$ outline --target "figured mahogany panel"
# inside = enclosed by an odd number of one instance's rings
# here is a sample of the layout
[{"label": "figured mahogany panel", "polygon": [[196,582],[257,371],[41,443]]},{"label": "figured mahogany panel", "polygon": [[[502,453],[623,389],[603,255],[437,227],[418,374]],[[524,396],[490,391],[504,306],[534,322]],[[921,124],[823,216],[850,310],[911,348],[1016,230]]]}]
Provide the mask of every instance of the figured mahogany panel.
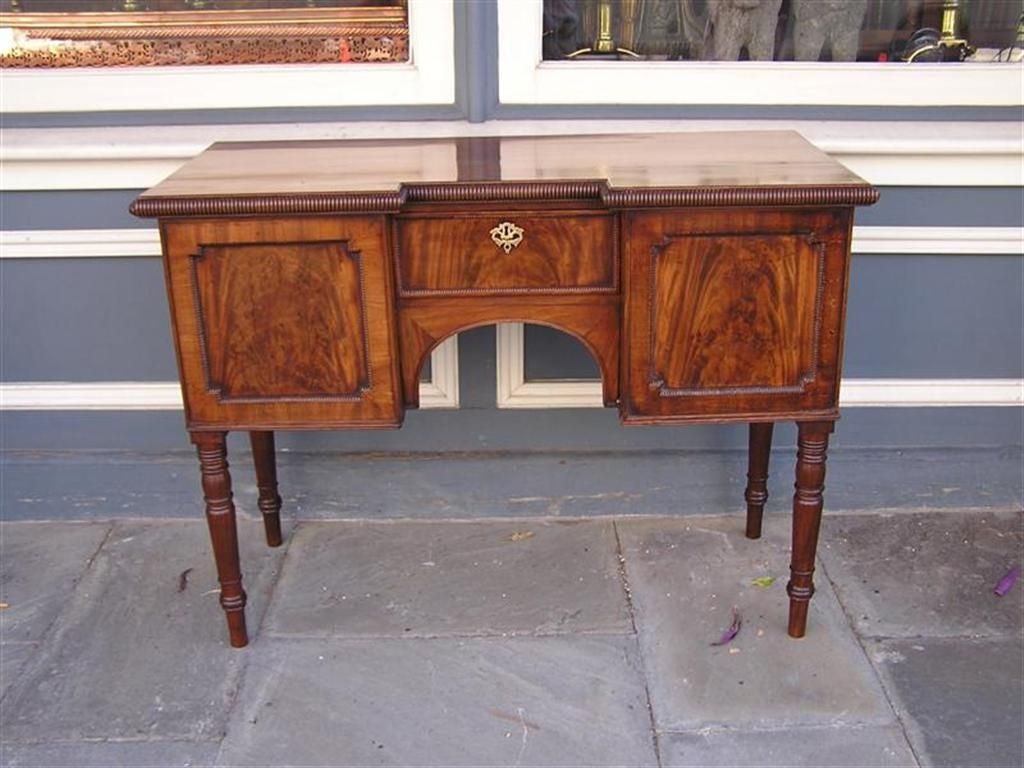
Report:
[{"label": "figured mahogany panel", "polygon": [[627,424],[658,421],[739,420],[807,414],[836,415],[848,261],[850,209],[775,210],[767,209],[719,209],[627,214],[624,229],[625,253],[624,394],[620,408]]},{"label": "figured mahogany panel", "polygon": [[320,217],[169,220],[162,222],[166,269],[187,418],[189,428],[309,428],[339,426],[397,426],[401,421],[393,281],[388,256],[385,217]]},{"label": "figured mahogany panel", "polygon": [[823,265],[823,248],[808,236],[750,232],[739,234],[668,236],[654,248],[651,356],[653,362],[652,379],[662,396],[697,394],[710,390],[798,390],[814,376],[816,317],[820,301],[820,281]]},{"label": "figured mahogany panel", "polygon": [[618,289],[617,239],[614,233],[614,217],[603,212],[591,214],[584,212],[538,214],[509,211],[482,214],[437,216],[402,216],[397,223],[397,258],[399,293],[403,296],[444,296],[515,293],[609,293]]},{"label": "figured mahogany panel", "polygon": [[197,291],[201,335],[208,387],[220,400],[245,399],[358,397],[369,384],[361,282],[360,256],[343,242],[201,245],[193,260],[193,275]]}]

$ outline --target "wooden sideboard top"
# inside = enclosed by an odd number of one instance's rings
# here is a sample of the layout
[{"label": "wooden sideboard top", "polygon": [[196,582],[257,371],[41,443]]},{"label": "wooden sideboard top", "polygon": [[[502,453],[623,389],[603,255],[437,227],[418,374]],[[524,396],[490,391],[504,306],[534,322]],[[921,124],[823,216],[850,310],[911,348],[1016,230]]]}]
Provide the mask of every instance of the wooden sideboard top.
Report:
[{"label": "wooden sideboard top", "polygon": [[874,203],[878,191],[793,131],[617,135],[222,143],[216,143],[137,199],[131,210],[141,216],[395,211],[410,202],[465,202],[495,200],[593,199],[612,207],[645,207],[671,205],[853,205]]}]

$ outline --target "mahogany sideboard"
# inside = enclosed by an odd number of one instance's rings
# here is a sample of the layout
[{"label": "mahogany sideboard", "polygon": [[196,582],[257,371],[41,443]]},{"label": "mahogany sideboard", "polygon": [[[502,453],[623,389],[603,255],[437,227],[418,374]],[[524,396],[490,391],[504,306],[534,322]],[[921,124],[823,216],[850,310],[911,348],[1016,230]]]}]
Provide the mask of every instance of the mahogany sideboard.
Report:
[{"label": "mahogany sideboard", "polygon": [[513,320],[550,325],[579,339],[598,362],[605,405],[617,408],[624,425],[741,422],[750,424],[746,536],[759,537],[774,422],[798,423],[788,633],[799,638],[805,632],[821,513],[828,439],[837,417],[853,209],[878,199],[874,188],[791,131],[569,137],[528,137],[215,144],[132,203],[134,215],[159,218],[167,286],[188,431],[198,450],[206,511],[232,646],[248,644],[234,509],[225,440],[230,429],[250,432],[267,542],[281,544],[274,430],[397,428],[406,409],[417,407],[419,370],[432,349],[449,335],[477,326]]}]

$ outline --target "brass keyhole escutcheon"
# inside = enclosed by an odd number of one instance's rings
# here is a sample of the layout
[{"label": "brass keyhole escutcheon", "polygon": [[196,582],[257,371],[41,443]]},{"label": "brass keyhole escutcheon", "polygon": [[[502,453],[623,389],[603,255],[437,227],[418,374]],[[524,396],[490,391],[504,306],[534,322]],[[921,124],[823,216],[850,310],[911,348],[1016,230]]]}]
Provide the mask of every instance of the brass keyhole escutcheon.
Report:
[{"label": "brass keyhole escutcheon", "polygon": [[495,245],[504,250],[506,254],[522,242],[525,230],[511,222],[506,221],[499,224],[490,230],[491,238]]}]

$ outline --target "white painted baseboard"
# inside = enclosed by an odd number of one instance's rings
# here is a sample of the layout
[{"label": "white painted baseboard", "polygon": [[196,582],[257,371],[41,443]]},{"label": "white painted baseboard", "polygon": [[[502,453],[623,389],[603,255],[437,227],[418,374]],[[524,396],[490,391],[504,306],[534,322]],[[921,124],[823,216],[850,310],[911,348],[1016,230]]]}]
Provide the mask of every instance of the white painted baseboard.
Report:
[{"label": "white painted baseboard", "polygon": [[176,382],[135,382],[116,381],[112,382],[17,382],[0,384],[0,411],[26,410],[37,411],[88,410],[147,411],[181,410],[183,406],[180,385]]},{"label": "white painted baseboard", "polygon": [[[149,411],[182,410],[180,387],[177,382],[31,382],[0,384],[0,411]],[[1024,407],[1024,379],[855,379],[843,379],[841,407]],[[517,386],[504,375],[505,389],[499,388],[498,408],[593,408],[602,406],[600,382],[587,380],[524,382]],[[434,384],[423,383],[420,390],[421,408],[458,408],[457,391],[453,393]]]},{"label": "white painted baseboard", "polygon": [[[0,411],[150,411],[179,410],[183,408],[180,386],[177,382],[141,382],[110,381],[106,382],[18,382],[0,383]],[[431,355],[432,381],[420,383],[420,408],[459,408],[457,337],[452,337],[437,347]]]},{"label": "white painted baseboard", "polygon": [[11,259],[61,258],[158,257],[162,254],[159,231],[154,226],[150,228],[130,229],[16,230],[0,231],[0,258]]},{"label": "white painted baseboard", "polygon": [[[1024,379],[908,379],[904,378],[876,379],[844,378],[841,385],[840,407],[913,407],[1024,406]],[[603,405],[601,382],[597,380],[560,380],[526,381],[524,373],[523,325],[519,323],[505,323],[497,327],[497,407],[505,409],[524,408],[594,408]]]}]

